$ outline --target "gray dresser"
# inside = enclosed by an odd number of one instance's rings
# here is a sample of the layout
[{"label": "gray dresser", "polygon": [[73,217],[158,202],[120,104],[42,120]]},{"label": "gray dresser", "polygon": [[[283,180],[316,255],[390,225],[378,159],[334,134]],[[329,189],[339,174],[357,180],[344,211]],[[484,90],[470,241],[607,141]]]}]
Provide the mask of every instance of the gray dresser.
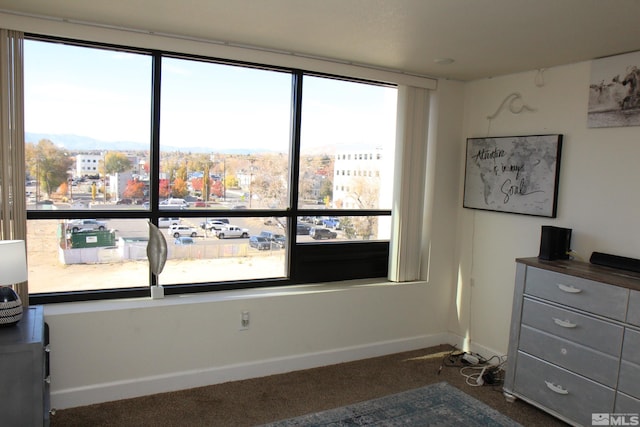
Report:
[{"label": "gray dresser", "polygon": [[537,258],[517,259],[515,287],[504,392],[507,399],[520,398],[544,410],[573,425],[592,425],[593,414],[640,414],[640,274],[574,261],[544,261]]},{"label": "gray dresser", "polygon": [[30,306],[24,310],[23,318],[16,325],[0,327],[0,425],[8,427],[43,426],[49,426],[49,387],[48,370],[49,366],[48,351],[48,333],[44,319],[42,306]]}]

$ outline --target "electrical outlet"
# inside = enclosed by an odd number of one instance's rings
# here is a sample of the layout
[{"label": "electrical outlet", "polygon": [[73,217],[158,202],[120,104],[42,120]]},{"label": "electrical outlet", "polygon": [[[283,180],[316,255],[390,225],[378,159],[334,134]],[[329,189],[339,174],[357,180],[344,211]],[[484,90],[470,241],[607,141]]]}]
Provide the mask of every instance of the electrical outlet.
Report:
[{"label": "electrical outlet", "polygon": [[249,311],[242,311],[241,313],[240,330],[247,330],[249,329],[250,321],[250,315]]}]

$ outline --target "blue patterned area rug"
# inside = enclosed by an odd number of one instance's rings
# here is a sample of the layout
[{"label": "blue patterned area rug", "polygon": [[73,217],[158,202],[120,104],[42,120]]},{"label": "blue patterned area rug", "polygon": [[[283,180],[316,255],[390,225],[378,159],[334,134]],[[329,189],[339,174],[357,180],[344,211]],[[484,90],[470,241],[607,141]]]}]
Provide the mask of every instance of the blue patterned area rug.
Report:
[{"label": "blue patterned area rug", "polygon": [[441,382],[420,388],[384,397],[334,409],[267,424],[262,427],[282,427],[301,426],[310,427],[371,426],[459,427],[484,427],[488,426],[503,427],[521,426],[492,408],[445,382]]}]

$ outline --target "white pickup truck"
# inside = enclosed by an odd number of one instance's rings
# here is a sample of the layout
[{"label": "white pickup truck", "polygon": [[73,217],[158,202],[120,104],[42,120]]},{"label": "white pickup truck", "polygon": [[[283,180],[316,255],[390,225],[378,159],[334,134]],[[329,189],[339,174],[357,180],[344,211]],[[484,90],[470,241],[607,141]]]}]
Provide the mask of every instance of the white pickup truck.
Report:
[{"label": "white pickup truck", "polygon": [[249,230],[245,228],[241,228],[237,226],[231,225],[230,225],[215,231],[216,235],[219,239],[232,238],[249,238]]}]

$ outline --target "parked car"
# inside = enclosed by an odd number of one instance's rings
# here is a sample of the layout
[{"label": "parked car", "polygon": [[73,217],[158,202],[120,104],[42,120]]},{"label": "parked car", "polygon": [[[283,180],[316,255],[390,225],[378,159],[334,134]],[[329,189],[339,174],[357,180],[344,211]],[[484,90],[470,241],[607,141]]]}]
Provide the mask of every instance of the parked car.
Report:
[{"label": "parked car", "polygon": [[251,236],[249,239],[249,246],[255,248],[259,250],[270,250],[271,248],[271,243],[267,238],[259,236]]},{"label": "parked car", "polygon": [[180,198],[169,198],[171,199],[161,201],[159,204],[161,206],[173,208],[186,208],[189,206],[187,202],[184,199]]},{"label": "parked car", "polygon": [[340,222],[338,218],[334,217],[324,218],[323,223],[324,227],[335,229],[340,229]]},{"label": "parked car", "polygon": [[310,231],[310,237],[316,240],[327,239],[333,239],[337,238],[337,233],[328,229],[324,228],[312,228]]},{"label": "parked car", "polygon": [[116,205],[130,205],[133,203],[131,199],[127,198],[123,198],[125,199],[121,199],[116,202]]},{"label": "parked car", "polygon": [[249,237],[249,230],[245,228],[241,228],[233,225],[229,225],[216,232],[216,236],[220,239],[231,238],[245,238]]},{"label": "parked car", "polygon": [[206,202],[198,200],[198,201],[193,202],[193,207],[206,207]]},{"label": "parked car", "polygon": [[176,238],[183,236],[197,237],[197,230],[192,227],[184,225],[177,225],[169,228],[168,230],[168,234]]},{"label": "parked car", "polygon": [[268,231],[261,231],[260,235],[258,236],[266,238],[269,241],[275,246],[282,248],[284,248],[286,244],[286,237],[282,234],[275,233]]},{"label": "parked car", "polygon": [[207,221],[201,223],[200,226],[202,229],[209,230],[219,230],[228,225],[230,221],[226,218],[210,218],[206,220]]},{"label": "parked car", "polygon": [[272,241],[275,235],[277,235],[278,234],[268,231],[261,231],[259,235],[259,236],[267,238],[270,241]]},{"label": "parked car", "polygon": [[184,236],[180,236],[182,237],[178,237],[174,240],[174,244],[179,245],[190,245],[195,243],[194,239],[192,237]]},{"label": "parked car", "polygon": [[325,217],[320,216],[318,217],[314,217],[312,221],[313,224],[316,225],[323,225],[323,220],[324,222]]},{"label": "parked car", "polygon": [[274,247],[283,248],[285,247],[287,239],[283,234],[274,233],[270,231],[261,231],[259,235],[261,237],[263,237],[270,241],[271,243]]},{"label": "parked car", "polygon": [[159,218],[158,221],[158,227],[161,228],[165,228],[179,225],[181,222],[180,218]]},{"label": "parked car", "polygon": [[101,231],[106,230],[107,226],[105,222],[92,219],[80,219],[69,222],[68,227],[72,232],[77,232],[80,230],[88,231],[86,230],[97,230]]},{"label": "parked car", "polygon": [[276,234],[272,240],[272,243],[276,246],[280,248],[285,248],[286,244],[286,235]]},{"label": "parked car", "polygon": [[305,224],[299,223],[297,223],[297,235],[309,235],[311,227]]}]

